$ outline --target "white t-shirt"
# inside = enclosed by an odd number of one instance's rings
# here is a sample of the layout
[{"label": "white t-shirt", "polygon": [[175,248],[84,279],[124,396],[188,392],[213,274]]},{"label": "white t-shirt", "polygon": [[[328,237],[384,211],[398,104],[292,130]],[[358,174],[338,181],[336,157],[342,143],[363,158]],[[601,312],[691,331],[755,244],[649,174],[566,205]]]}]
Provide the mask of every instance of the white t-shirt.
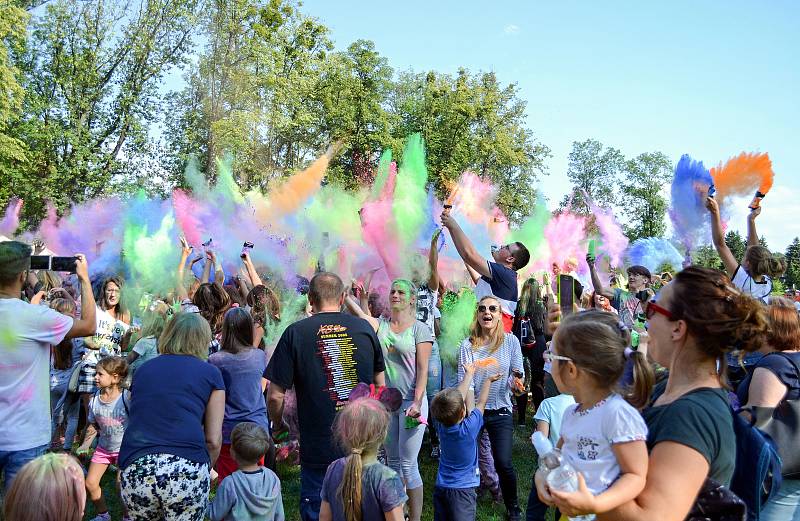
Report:
[{"label": "white t-shirt", "polygon": [[770,277],[764,275],[762,283],[755,281],[747,271],[739,264],[732,278],[733,284],[743,292],[762,302],[767,303],[767,299],[773,289],[773,285]]},{"label": "white t-shirt", "polygon": [[0,451],[26,450],[49,443],[51,436],[49,372],[51,346],[60,343],[72,327],[73,319],[48,308],[29,304],[19,299],[0,299]]},{"label": "white t-shirt", "polygon": [[435,337],[434,321],[436,317],[436,305],[438,298],[438,292],[431,291],[426,283],[418,288],[416,309],[417,315],[417,319],[429,327],[431,334]]},{"label": "white t-shirt", "polygon": [[647,441],[647,426],[638,411],[624,400],[620,395],[614,393],[588,410],[579,411],[579,404],[568,407],[565,411],[561,424],[561,436],[564,441],[562,452],[575,469],[583,474],[588,488],[594,495],[602,493],[614,483],[620,474],[620,468],[612,449],[613,444],[635,441]]},{"label": "white t-shirt", "polygon": [[100,357],[111,356],[120,356],[122,339],[130,326],[121,321],[112,317],[108,312],[97,306],[96,311],[97,328],[95,334],[92,338],[94,345],[97,349],[97,353]]}]

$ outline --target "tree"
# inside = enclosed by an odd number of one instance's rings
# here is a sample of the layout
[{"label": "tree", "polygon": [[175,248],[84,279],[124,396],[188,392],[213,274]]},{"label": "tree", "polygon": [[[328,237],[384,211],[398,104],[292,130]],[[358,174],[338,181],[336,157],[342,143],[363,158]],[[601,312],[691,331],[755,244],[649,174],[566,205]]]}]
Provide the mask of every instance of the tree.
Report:
[{"label": "tree", "polygon": [[693,255],[693,264],[699,266],[721,270],[724,269],[722,262],[714,247],[709,245],[705,245],[698,248]]},{"label": "tree", "polygon": [[621,187],[623,213],[627,218],[628,223],[624,227],[626,234],[631,241],[646,237],[660,237],[666,232],[666,219],[667,199],[662,195],[665,186],[672,182],[673,168],[671,161],[661,151],[653,153],[644,153],[624,163],[624,175]]},{"label": "tree", "polygon": [[730,250],[737,261],[741,261],[743,259],[747,245],[744,239],[739,232],[735,230],[730,230],[725,236],[725,241]]},{"label": "tree", "polygon": [[569,155],[567,175],[573,186],[571,190],[561,202],[561,208],[570,207],[572,212],[586,215],[590,213],[588,204],[585,198],[586,193],[599,207],[610,208],[616,204],[617,199],[614,189],[621,173],[625,167],[625,158],[619,150],[609,147],[604,148],[603,144],[596,140],[588,139],[582,142],[573,142],[573,148]]},{"label": "tree", "polygon": [[796,237],[787,248],[785,255],[787,266],[785,277],[787,281],[787,285],[793,287],[800,285],[800,238]]},{"label": "tree", "polygon": [[34,218],[43,216],[45,200],[52,201],[60,211],[70,204],[113,191],[114,178],[124,177],[139,166],[128,159],[147,154],[149,124],[156,119],[160,104],[158,89],[161,78],[170,67],[182,63],[189,48],[194,30],[196,0],[140,0],[136,2],[109,0],[88,3],[80,0],[56,0],[47,4],[40,16],[33,18],[26,52],[17,58],[26,92],[20,120],[15,127],[15,137],[24,142],[30,151],[26,167],[11,179],[10,193],[26,194],[25,217]]}]

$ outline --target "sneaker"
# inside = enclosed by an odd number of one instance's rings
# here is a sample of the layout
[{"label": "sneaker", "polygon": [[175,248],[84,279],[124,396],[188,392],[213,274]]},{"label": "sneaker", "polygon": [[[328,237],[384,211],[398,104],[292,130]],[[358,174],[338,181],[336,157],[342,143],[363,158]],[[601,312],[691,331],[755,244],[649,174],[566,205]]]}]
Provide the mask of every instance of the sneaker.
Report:
[{"label": "sneaker", "polygon": [[433,446],[430,455],[431,458],[435,459],[439,459],[440,455],[440,450],[439,446]]},{"label": "sneaker", "polygon": [[521,521],[522,519],[522,513],[519,507],[517,506],[513,506],[507,513],[507,519],[510,521]]},{"label": "sneaker", "polygon": [[99,514],[90,520],[93,521],[110,521],[111,517],[109,512],[106,512]]}]

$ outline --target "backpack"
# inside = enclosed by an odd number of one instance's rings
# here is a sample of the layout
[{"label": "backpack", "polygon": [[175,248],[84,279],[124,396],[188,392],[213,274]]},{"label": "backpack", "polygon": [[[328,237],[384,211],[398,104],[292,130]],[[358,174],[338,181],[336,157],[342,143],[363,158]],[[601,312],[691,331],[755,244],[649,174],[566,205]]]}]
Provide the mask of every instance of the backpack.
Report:
[{"label": "backpack", "polygon": [[736,439],[736,452],[735,469],[730,485],[730,490],[743,500],[747,507],[747,521],[757,521],[763,508],[777,493],[782,483],[781,467],[782,463],[776,446],[771,438],[754,426],[752,420],[748,421],[731,408],[733,427]]}]

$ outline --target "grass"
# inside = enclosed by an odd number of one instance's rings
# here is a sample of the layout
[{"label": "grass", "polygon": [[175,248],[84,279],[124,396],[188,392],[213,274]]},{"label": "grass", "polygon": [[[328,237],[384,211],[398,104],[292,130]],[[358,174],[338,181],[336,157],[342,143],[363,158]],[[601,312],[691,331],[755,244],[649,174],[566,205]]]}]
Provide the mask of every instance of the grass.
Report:
[{"label": "grass", "polygon": [[[518,491],[520,506],[524,510],[531,487],[532,477],[537,464],[536,457],[530,442],[531,426],[524,428],[515,428],[513,448],[513,461],[518,480]],[[282,484],[282,490],[286,519],[290,521],[299,520],[299,513],[300,472],[297,466],[292,467],[279,465],[277,472]],[[425,494],[423,520],[433,520],[432,494],[437,472],[437,461],[430,458],[430,448],[426,443],[420,452],[420,469],[425,485]],[[122,511],[119,497],[116,492],[115,477],[113,473],[107,472],[102,481],[105,498],[114,521],[122,519]],[[504,505],[492,502],[488,497],[478,501],[477,521],[502,521],[506,518]],[[93,506],[89,500],[84,519],[88,520],[95,516]]]}]

